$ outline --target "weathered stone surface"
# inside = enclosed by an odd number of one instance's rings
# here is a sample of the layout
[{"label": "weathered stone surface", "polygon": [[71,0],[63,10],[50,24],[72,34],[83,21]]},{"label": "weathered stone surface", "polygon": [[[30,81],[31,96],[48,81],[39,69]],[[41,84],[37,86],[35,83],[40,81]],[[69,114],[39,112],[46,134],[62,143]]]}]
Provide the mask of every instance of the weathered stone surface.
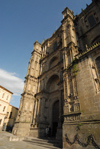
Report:
[{"label": "weathered stone surface", "polygon": [[[48,39],[42,42],[42,44],[35,42],[27,73],[25,80],[25,83],[18,114],[15,125],[13,131],[14,134],[23,136],[27,135],[35,137],[46,137],[46,126],[51,127],[50,136],[56,137],[56,139],[61,140],[63,144],[63,148],[81,148],[85,145],[86,148],[93,148],[100,145],[100,94],[100,31],[100,1],[94,0],[85,10],[81,12],[78,16],[74,17],[73,12],[67,8],[62,12],[63,16],[62,24],[54,34]],[[68,136],[67,141],[65,134]],[[68,137],[70,141],[68,144]],[[74,139],[75,135],[77,140]],[[74,143],[70,143],[74,141]]]}]

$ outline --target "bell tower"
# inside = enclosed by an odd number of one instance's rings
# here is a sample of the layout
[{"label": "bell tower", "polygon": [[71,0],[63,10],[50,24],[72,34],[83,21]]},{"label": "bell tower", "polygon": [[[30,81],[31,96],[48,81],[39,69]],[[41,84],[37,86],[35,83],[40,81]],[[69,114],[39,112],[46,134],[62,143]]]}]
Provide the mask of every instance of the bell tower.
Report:
[{"label": "bell tower", "polygon": [[31,58],[30,59],[27,73],[25,79],[24,83],[24,87],[23,92],[21,96],[20,105],[18,113],[16,120],[16,122],[13,129],[13,134],[19,135],[22,136],[29,135],[30,125],[32,122],[33,114],[33,110],[35,98],[34,94],[35,95],[37,91],[38,83],[39,69],[40,71],[39,67],[39,63],[41,56],[41,45],[40,43],[36,41],[34,44],[34,46]]},{"label": "bell tower", "polygon": [[63,109],[64,115],[64,120],[63,127],[65,131],[65,124],[69,121],[66,119],[69,119],[71,114],[72,117],[73,115],[79,118],[80,110],[80,106],[78,98],[77,89],[77,80],[76,82],[77,76],[77,72],[78,70],[77,65],[77,61],[75,57],[78,53],[78,49],[76,36],[74,22],[74,15],[72,11],[67,8],[66,7],[62,13],[63,15],[62,25],[63,35],[63,75],[64,93],[64,105]]}]

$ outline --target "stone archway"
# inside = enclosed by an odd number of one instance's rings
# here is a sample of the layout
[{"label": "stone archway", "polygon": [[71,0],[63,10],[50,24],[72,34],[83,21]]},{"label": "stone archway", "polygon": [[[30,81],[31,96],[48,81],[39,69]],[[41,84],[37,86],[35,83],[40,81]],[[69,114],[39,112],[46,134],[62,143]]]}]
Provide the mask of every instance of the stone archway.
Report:
[{"label": "stone archway", "polygon": [[54,103],[52,107],[52,136],[55,137],[57,132],[58,123],[59,119],[59,100],[58,100],[55,102]]},{"label": "stone archway", "polygon": [[59,80],[59,76],[55,74],[51,76],[47,82],[46,89],[48,93],[49,97],[49,103],[48,107],[49,111],[49,116],[48,114],[49,119],[48,119],[50,127],[51,127],[51,134],[54,138],[56,135],[57,130],[59,115],[59,110],[60,112],[59,107],[59,85],[58,87]]},{"label": "stone archway", "polygon": [[49,65],[49,69],[57,65],[59,61],[59,58],[57,57],[53,57],[50,62]]},{"label": "stone archway", "polygon": [[46,86],[46,90],[50,93],[54,92],[54,91],[58,90],[58,88],[59,76],[57,75],[52,75],[49,79]]}]

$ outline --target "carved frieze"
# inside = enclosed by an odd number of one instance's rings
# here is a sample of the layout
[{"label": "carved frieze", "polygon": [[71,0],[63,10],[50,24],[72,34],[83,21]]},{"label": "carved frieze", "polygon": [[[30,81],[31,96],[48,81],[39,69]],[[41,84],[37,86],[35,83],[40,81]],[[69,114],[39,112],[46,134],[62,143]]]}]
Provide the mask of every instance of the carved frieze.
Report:
[{"label": "carved frieze", "polygon": [[82,120],[81,119],[80,114],[76,114],[74,113],[72,114],[66,115],[64,118],[65,122],[76,121]]}]

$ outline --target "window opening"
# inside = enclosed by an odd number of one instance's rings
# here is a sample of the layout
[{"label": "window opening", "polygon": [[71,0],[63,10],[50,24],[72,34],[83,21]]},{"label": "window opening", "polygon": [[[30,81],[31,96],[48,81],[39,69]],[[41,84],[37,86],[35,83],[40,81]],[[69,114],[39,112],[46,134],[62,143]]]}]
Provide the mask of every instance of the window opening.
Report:
[{"label": "window opening", "polygon": [[90,15],[88,18],[88,20],[91,28],[92,27],[95,25],[96,25],[96,21],[93,15]]},{"label": "window opening", "polygon": [[13,117],[12,116],[12,112],[10,112],[10,114],[9,118]]},{"label": "window opening", "polygon": [[4,98],[5,93],[3,93],[2,98]]},{"label": "window opening", "polygon": [[7,101],[9,97],[9,94],[6,99]]},{"label": "window opening", "polygon": [[53,50],[56,50],[57,46],[57,42],[55,42],[53,46]]},{"label": "window opening", "polygon": [[6,108],[6,106],[4,106],[3,111],[4,112]]},{"label": "window opening", "polygon": [[0,119],[0,124],[1,126],[2,119]]}]

